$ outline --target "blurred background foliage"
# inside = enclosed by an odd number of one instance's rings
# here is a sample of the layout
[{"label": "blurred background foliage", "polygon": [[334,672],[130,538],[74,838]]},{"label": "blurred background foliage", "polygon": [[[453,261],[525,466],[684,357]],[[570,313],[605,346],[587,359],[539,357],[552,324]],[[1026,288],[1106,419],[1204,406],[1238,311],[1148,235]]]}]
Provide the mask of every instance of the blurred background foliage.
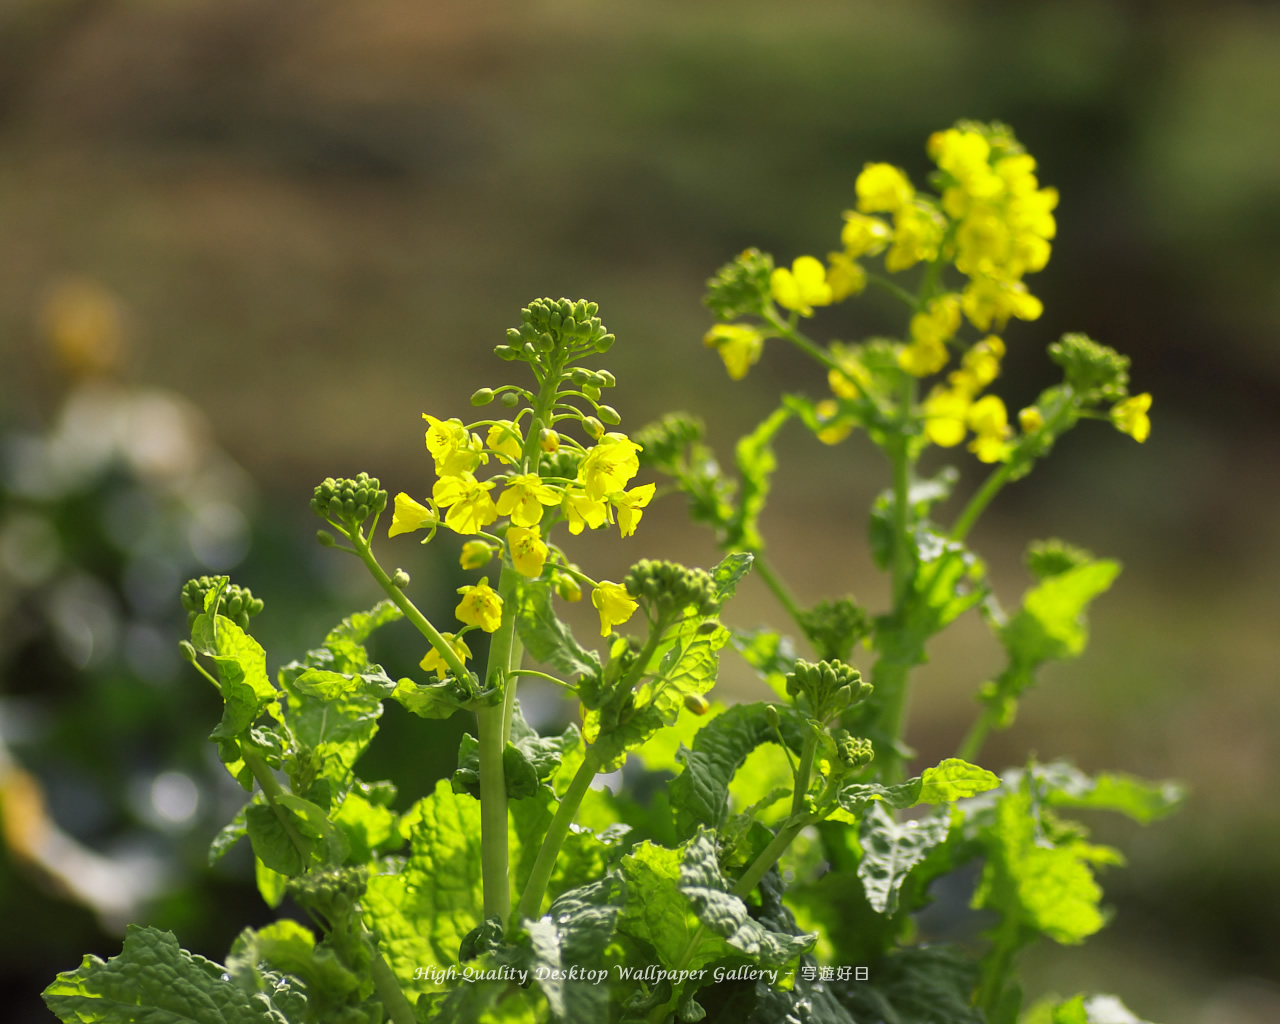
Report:
[{"label": "blurred background foliage", "polygon": [[[372,590],[337,555],[314,548],[307,498],[317,478],[369,469],[393,492],[430,487],[419,414],[464,415],[470,391],[506,380],[490,350],[532,296],[591,297],[620,341],[610,356],[626,430],[677,407],[701,413],[721,453],[773,407],[779,388],[821,393],[821,374],[775,343],[745,382],[730,386],[717,357],[698,342],[709,321],[699,302],[705,277],[747,244],[789,260],[833,248],[862,162],[887,159],[923,178],[925,135],[962,117],[1007,120],[1063,195],[1053,261],[1034,283],[1045,317],[1012,327],[1001,392],[1015,409],[1053,378],[1042,349],[1064,330],[1083,330],[1133,356],[1134,388],[1155,393],[1153,436],[1143,448],[1105,428],[1076,430],[1046,467],[1005,494],[974,538],[1008,604],[1028,582],[1017,560],[1027,540],[1056,534],[1126,562],[1125,575],[1096,609],[1091,652],[1049,677],[983,759],[995,767],[1035,754],[1188,781],[1194,794],[1182,816],[1147,831],[1108,830],[1131,860],[1104,880],[1118,920],[1082,950],[1043,949],[1029,964],[1032,991],[1120,990],[1135,1009],[1164,1024],[1251,1024],[1280,1019],[1280,812],[1277,808],[1280,520],[1275,514],[1280,408],[1280,11],[1266,3],[938,2],[454,3],[407,0],[1,0],[0,5],[0,767],[5,842],[0,850],[0,996],[13,1020],[47,1020],[35,993],[84,952],[117,953],[120,923],[138,914],[220,959],[240,925],[265,918],[242,859],[206,870],[203,850],[235,799],[204,741],[217,698],[177,662],[178,586],[188,574],[229,570],[268,602],[258,630],[276,665],[296,656]],[[782,467],[765,525],[775,559],[807,601],[852,590],[875,608],[886,596],[864,550],[865,507],[888,478],[874,451],[856,437],[833,451],[794,430],[781,440]],[[973,716],[972,692],[1000,658],[975,615],[934,647],[915,697],[913,740],[925,760],[949,754]],[[584,538],[583,564],[613,578],[642,555],[710,563],[711,544],[672,501],[651,510],[633,541]],[[453,742],[390,709],[361,774],[378,779],[417,759],[425,790]],[[447,617],[458,570],[449,543],[407,544],[398,556]],[[871,297],[825,314],[812,333],[846,339],[902,329],[891,308]],[[410,636],[389,633],[377,657],[404,675],[421,655]],[[778,617],[763,588],[747,587],[734,611],[740,626]],[[756,694],[744,665],[726,656],[722,696]]]}]

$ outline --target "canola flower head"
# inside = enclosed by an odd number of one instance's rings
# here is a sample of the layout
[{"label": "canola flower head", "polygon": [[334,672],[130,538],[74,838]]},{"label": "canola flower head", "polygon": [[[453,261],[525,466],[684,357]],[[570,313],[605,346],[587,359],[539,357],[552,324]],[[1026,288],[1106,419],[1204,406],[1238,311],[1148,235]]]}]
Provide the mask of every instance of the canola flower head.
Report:
[{"label": "canola flower head", "polygon": [[1050,345],[1048,351],[1050,358],[1062,367],[1067,384],[1082,398],[1098,398],[1106,400],[1118,400],[1126,397],[1129,381],[1129,358],[1079,333],[1064,334],[1059,341]]},{"label": "canola flower head", "polygon": [[750,248],[741,253],[732,261],[721,268],[707,283],[708,290],[704,298],[704,303],[717,319],[724,321],[736,320],[744,316],[763,314],[770,294],[770,279],[774,268],[772,257],[754,248]]},{"label": "canola flower head", "polygon": [[388,537],[394,537],[401,534],[413,532],[420,529],[434,527],[439,524],[439,518],[436,512],[418,502],[405,492],[399,492],[395,497],[392,523],[388,531]]},{"label": "canola flower head", "polygon": [[973,403],[968,412],[967,423],[976,436],[968,447],[982,462],[991,463],[1002,461],[1008,449],[1006,439],[1010,432],[1006,407],[998,396],[988,395]]},{"label": "canola flower head", "polygon": [[827,272],[821,261],[811,256],[800,256],[794,260],[791,268],[776,268],[769,279],[772,297],[780,306],[799,313],[803,316],[812,316],[814,306],[824,306],[832,303],[832,290],[827,281]]},{"label": "canola flower head", "polygon": [[548,545],[542,540],[539,526],[513,527],[508,530],[506,538],[513,566],[524,576],[535,579],[541,576],[549,553]]},{"label": "canola flower head", "polygon": [[496,505],[497,514],[510,517],[513,524],[522,527],[531,527],[540,522],[543,516],[543,506],[559,505],[561,501],[561,491],[557,488],[543,483],[536,473],[515,475],[509,479]]},{"label": "canola flower head", "polygon": [[376,515],[386,508],[387,492],[381,488],[379,480],[363,472],[352,478],[327,478],[315,487],[310,504],[314,512],[322,518],[342,521],[356,528],[371,515]]},{"label": "canola flower head", "polygon": [[437,473],[442,476],[456,475],[473,472],[489,460],[479,435],[470,434],[462,421],[456,418],[442,421],[424,412],[423,417],[429,425],[426,435],[426,446],[433,459]]},{"label": "canola flower head", "polygon": [[961,390],[938,385],[933,388],[923,404],[924,426],[925,435],[932,443],[941,447],[954,447],[963,441],[967,432],[967,419],[972,402],[971,395]]},{"label": "canola flower head", "polygon": [[627,622],[638,607],[638,602],[629,594],[624,586],[608,581],[601,581],[592,592],[592,602],[599,615],[601,626],[601,637],[609,637],[612,633],[613,627]]},{"label": "canola flower head", "polygon": [[914,196],[914,190],[904,172],[888,163],[867,163],[856,179],[855,188],[858,198],[858,209],[863,213],[890,212],[895,213],[911,202]]},{"label": "canola flower head", "polygon": [[1150,435],[1151,425],[1148,413],[1152,403],[1151,393],[1143,393],[1125,399],[1113,406],[1110,413],[1111,420],[1118,430],[1130,436],[1142,444]]},{"label": "canola flower head", "polygon": [[931,203],[923,199],[917,199],[899,210],[895,217],[893,243],[885,258],[885,269],[895,273],[908,269],[920,262],[928,262],[936,259],[946,230],[946,222],[940,211]]},{"label": "canola flower head", "polygon": [[851,258],[877,255],[887,247],[892,238],[892,230],[889,224],[881,218],[869,216],[855,211],[844,211],[845,223],[841,232],[841,243],[846,254]]},{"label": "canola flower head", "polygon": [[571,534],[578,535],[586,529],[597,529],[608,523],[608,506],[603,498],[592,498],[583,488],[570,486],[565,489],[563,497],[563,507]]},{"label": "canola flower head", "polygon": [[819,426],[815,435],[820,442],[827,445],[835,445],[846,439],[852,432],[854,424],[852,418],[841,416],[839,403],[831,399],[826,399],[816,403],[814,410]]},{"label": "canola flower head", "polygon": [[[432,647],[420,661],[420,667],[425,671],[435,671],[438,680],[444,680],[451,670],[439,651]],[[445,632],[440,635],[463,663],[472,657],[472,653],[463,638],[451,633]]]},{"label": "canola flower head", "polygon": [[443,524],[455,532],[465,535],[478,533],[483,527],[495,521],[499,514],[489,492],[494,486],[493,482],[479,481],[470,471],[442,477],[434,484],[432,497],[437,506],[448,509]]},{"label": "canola flower head", "polygon": [[707,347],[715,349],[722,359],[731,380],[741,380],[746,376],[751,366],[758,362],[763,350],[764,338],[758,329],[746,324],[714,324],[704,337],[704,343]]},{"label": "canola flower head", "polygon": [[972,279],[962,292],[962,308],[966,317],[978,330],[1002,329],[1010,317],[1028,321],[1038,319],[1043,311],[1043,303],[1028,291],[1027,287],[1020,281],[1004,281],[989,276]]},{"label": "canola flower head", "polygon": [[455,616],[466,625],[477,627],[486,632],[494,633],[501,624],[503,609],[502,599],[488,584],[488,577],[483,577],[478,584],[459,588],[458,593],[462,595],[462,599],[455,609]]},{"label": "canola flower head", "polygon": [[840,398],[851,400],[868,391],[872,385],[871,373],[853,349],[839,343],[833,343],[829,348],[829,354],[838,367],[828,371],[828,383],[833,393]]},{"label": "canola flower head", "polygon": [[914,341],[902,347],[898,355],[898,364],[905,371],[915,377],[927,377],[941,370],[948,362],[948,353],[944,343],[935,339],[927,339]]}]

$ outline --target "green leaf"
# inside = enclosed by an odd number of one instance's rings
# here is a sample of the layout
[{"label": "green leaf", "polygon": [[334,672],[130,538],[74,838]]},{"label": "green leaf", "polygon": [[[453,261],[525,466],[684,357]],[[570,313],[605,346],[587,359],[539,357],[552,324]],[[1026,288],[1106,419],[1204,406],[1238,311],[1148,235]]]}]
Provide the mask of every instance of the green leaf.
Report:
[{"label": "green leaf", "polygon": [[[577,727],[571,723],[560,736],[540,736],[524,719],[517,700],[513,709],[510,732],[511,739],[504,750],[504,775],[508,797],[520,800],[533,795],[541,783],[550,779],[560,766],[566,752],[577,748],[581,742],[581,735]],[[464,734],[460,744],[457,768],[450,783],[455,792],[467,793],[478,799],[480,794],[479,785],[480,762],[478,741],[469,734]]]},{"label": "green leaf", "polygon": [[[246,807],[244,813],[247,833],[252,844],[255,855],[261,863],[276,873],[292,877],[300,874],[305,870],[307,861],[290,836],[276,811],[266,804],[254,803]],[[307,843],[306,836],[299,836]],[[307,859],[311,855],[308,848]]]},{"label": "green leaf", "polygon": [[785,677],[794,667],[797,656],[792,639],[762,628],[753,630],[732,630],[731,641],[734,647],[763,680],[769,685],[781,700],[790,700],[786,690]]},{"label": "green leaf", "polygon": [[402,678],[397,682],[396,687],[391,696],[407,710],[421,718],[441,720],[447,719],[460,709],[458,688],[449,680],[428,684],[421,683],[409,678]]},{"label": "green leaf", "polygon": [[570,676],[598,676],[602,670],[599,655],[584,648],[575,640],[571,631],[555,614],[552,603],[550,582],[522,580],[518,583],[515,594],[517,631],[526,649],[534,659]]},{"label": "green leaf", "polygon": [[327,700],[332,700],[353,693],[367,693],[377,696],[388,696],[395,690],[397,684],[387,676],[381,666],[373,665],[366,672],[351,674],[313,668],[306,669],[293,680],[293,687],[299,692]]},{"label": "green leaf", "polygon": [[235,940],[227,960],[227,970],[232,980],[247,990],[270,991],[288,980],[296,979],[302,983],[309,1020],[367,1020],[371,1018],[356,1009],[362,982],[360,976],[343,964],[333,949],[323,944],[318,948],[312,931],[292,920],[282,919],[259,930],[245,929]]},{"label": "green leaf", "polygon": [[[878,568],[886,571],[893,562],[894,530],[893,525],[894,493],[891,488],[878,494],[872,506],[868,527],[868,539],[873,558]],[[958,478],[958,473],[954,467],[944,467],[934,478],[913,479],[908,490],[908,503],[912,511],[911,522],[926,522],[933,505],[946,500],[950,495]]]},{"label": "green leaf", "polygon": [[[766,719],[765,703],[735,705],[708,722],[694,736],[692,748],[680,755],[685,768],[671,783],[669,789],[678,835],[682,840],[692,837],[701,825],[719,829],[728,817],[729,787],[736,771],[755,748],[763,743],[776,742],[777,735]],[[803,722],[788,708],[776,708],[782,716],[783,736],[795,750],[799,750],[803,740]]]},{"label": "green leaf", "polygon": [[983,1012],[971,1006],[971,996],[978,983],[978,964],[962,952],[949,946],[923,946],[896,950],[869,968],[870,983],[858,983],[849,990],[848,1006],[856,1019],[884,1021],[888,1024],[988,1024]]},{"label": "green leaf", "polygon": [[771,477],[778,463],[771,445],[775,435],[792,414],[790,409],[784,406],[776,410],[750,433],[739,439],[736,448],[736,462],[741,480],[737,505],[733,516],[726,527],[722,543],[729,548],[741,548],[749,550],[763,550],[764,540],[758,529],[758,522],[769,493]]},{"label": "green leaf", "polygon": [[208,864],[211,866],[224,856],[237,842],[247,834],[246,811],[250,805],[246,804],[236,814],[231,821],[219,831],[211,842],[208,853]]},{"label": "green leaf", "polygon": [[685,846],[680,871],[680,892],[689,902],[699,920],[734,949],[762,966],[781,967],[811,949],[817,941],[817,933],[797,936],[772,931],[751,916],[744,901],[731,893],[732,884],[720,871],[712,832],[704,830]]},{"label": "green leaf", "polygon": [[859,839],[864,853],[858,869],[869,903],[880,913],[890,915],[897,913],[899,892],[910,870],[921,862],[929,851],[946,839],[949,827],[949,814],[898,823],[878,804],[873,804],[860,826]]},{"label": "green leaf", "polygon": [[737,585],[751,569],[755,557],[749,552],[735,552],[728,555],[717,564],[711,571],[717,601],[721,604],[729,600],[735,595]]},{"label": "green leaf", "polygon": [[947,758],[934,767],[926,769],[921,778],[921,788],[916,802],[924,804],[950,803],[960,799],[965,799],[1000,786],[1001,779],[990,771],[968,763],[961,758]]},{"label": "green leaf", "polygon": [[274,1021],[284,1024],[302,1024],[305,1002],[291,992],[248,992],[225,977],[223,966],[181,949],[171,932],[129,925],[121,954],[105,962],[94,956],[86,956],[77,971],[62,973],[42,994],[48,1008],[66,1024],[252,1024]]},{"label": "green leaf", "polygon": [[349,852],[349,846],[343,833],[334,827],[326,812],[313,802],[289,793],[282,793],[276,797],[276,803],[292,813],[298,830],[306,838],[318,841],[319,846],[313,846],[313,857],[321,852],[329,864],[336,866],[344,862]]},{"label": "green leaf", "polygon": [[192,628],[192,644],[212,658],[224,702],[223,719],[211,735],[213,739],[237,737],[255,721],[264,707],[280,696],[267,677],[264,651],[260,644],[229,619],[222,616],[211,617],[206,613],[195,618]]},{"label": "green leaf", "polygon": [[368,861],[385,846],[392,848],[398,844],[397,815],[389,809],[372,803],[353,789],[346,796],[337,812],[332,817],[333,823],[343,834],[350,849],[350,863],[361,864]]},{"label": "green leaf", "polygon": [[1087,641],[1087,631],[1083,616],[1090,602],[1109,588],[1121,570],[1118,562],[1103,559],[1086,563],[1044,580],[1025,594],[1021,610],[999,630],[999,638],[1009,652],[1011,664],[1020,667],[1034,666],[1046,660],[1076,657],[1083,651]]},{"label": "green leaf", "polygon": [[1059,1005],[1054,1011],[1052,1024],[1152,1024],[1133,1015],[1116,995],[1100,995],[1087,996],[1079,995]]},{"label": "green leaf", "polygon": [[286,683],[288,694],[285,709],[285,719],[301,751],[300,762],[290,768],[290,777],[296,792],[307,792],[313,778],[327,779],[344,789],[350,782],[354,765],[377,731],[383,705],[378,698],[364,694],[352,693],[328,701],[295,691]]},{"label": "green leaf", "polygon": [[1144,825],[1165,817],[1179,809],[1185,799],[1186,789],[1176,782],[1166,781],[1153,783],[1122,773],[1103,773],[1091,778],[1065,762],[1056,763],[1035,767],[1035,777],[1042,788],[1043,798],[1049,806],[1108,810],[1121,813]]}]

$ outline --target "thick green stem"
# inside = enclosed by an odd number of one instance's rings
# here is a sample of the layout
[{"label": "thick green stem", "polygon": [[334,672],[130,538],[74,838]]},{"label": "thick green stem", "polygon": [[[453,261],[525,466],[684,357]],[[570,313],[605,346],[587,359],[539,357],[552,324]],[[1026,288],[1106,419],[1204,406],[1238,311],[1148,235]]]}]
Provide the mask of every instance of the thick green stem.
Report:
[{"label": "thick green stem", "polygon": [[1007,913],[994,937],[994,945],[983,960],[982,979],[975,1001],[979,1007],[989,1012],[994,1010],[1004,990],[1005,982],[1020,944],[1019,926],[1016,916]]},{"label": "thick green stem", "polygon": [[1012,476],[1015,464],[1011,461],[1003,464],[989,475],[977,492],[972,496],[953,526],[950,538],[959,542],[963,540],[986,508]]},{"label": "thick green stem", "polygon": [[514,920],[537,917],[560,851],[578,809],[601,765],[600,757],[594,748],[588,747],[581,765],[571,781],[547,830],[517,908]]},{"label": "thick green stem", "polygon": [[749,895],[764,876],[774,865],[798,835],[811,821],[807,817],[790,825],[783,827],[769,844],[736,882],[730,893],[744,900]]},{"label": "thick green stem", "polygon": [[759,551],[753,551],[754,560],[753,565],[754,571],[763,581],[799,628],[803,630],[801,609],[798,602],[785,583]]},{"label": "thick green stem", "polygon": [[394,974],[380,952],[375,950],[371,964],[371,971],[376,990],[389,1017],[394,1024],[416,1024],[416,1019],[411,1005],[401,988]]},{"label": "thick green stem", "polygon": [[794,775],[792,814],[797,814],[804,810],[806,797],[808,793],[818,742],[818,737],[811,727],[802,748],[800,760]]},{"label": "thick green stem", "polygon": [[913,467],[906,427],[910,420],[915,394],[915,379],[905,373],[900,393],[900,430],[891,454],[893,475],[894,506],[893,511],[894,554],[892,566],[892,592],[895,612],[900,609],[905,600],[910,582],[912,559],[909,547],[910,507],[910,487]]},{"label": "thick green stem", "polygon": [[888,786],[902,781],[905,771],[904,760],[899,751],[899,745],[902,740],[909,698],[909,678],[912,663],[882,656],[872,669],[872,685],[875,693],[884,695],[880,720],[882,732],[894,741],[888,748],[877,752],[881,770],[881,781]]},{"label": "thick green stem", "polygon": [[966,761],[973,763],[979,754],[992,727],[992,721],[990,711],[984,708],[962,741],[957,752],[957,756]]}]

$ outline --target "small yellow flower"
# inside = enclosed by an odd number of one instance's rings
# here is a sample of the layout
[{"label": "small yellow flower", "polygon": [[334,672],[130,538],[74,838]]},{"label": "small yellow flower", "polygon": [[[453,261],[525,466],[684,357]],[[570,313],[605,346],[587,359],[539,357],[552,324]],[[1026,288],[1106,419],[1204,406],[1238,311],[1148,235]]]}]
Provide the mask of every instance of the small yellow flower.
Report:
[{"label": "small yellow flower", "polygon": [[608,509],[603,499],[593,499],[585,491],[574,488],[566,488],[564,496],[563,507],[566,514],[570,533],[576,535],[581,534],[585,528],[596,529],[604,525],[608,520]]},{"label": "small yellow flower", "polygon": [[763,349],[764,338],[757,329],[748,325],[732,324],[715,324],[703,338],[706,347],[714,348],[720,355],[732,380],[740,380],[745,377],[750,367],[759,360]]},{"label": "small yellow flower", "polygon": [[846,222],[841,233],[841,242],[848,256],[855,259],[864,255],[875,255],[884,250],[891,240],[892,232],[889,224],[879,218],[871,217],[852,211],[845,211],[844,216]]},{"label": "small yellow flower", "polygon": [[928,341],[915,341],[900,350],[898,356],[899,366],[911,375],[918,377],[925,377],[937,372],[946,364],[948,357],[945,345],[939,341],[930,340]]},{"label": "small yellow flower", "polygon": [[895,227],[893,243],[885,258],[885,269],[895,273],[909,268],[922,261],[931,261],[935,259],[945,232],[945,222],[937,209],[918,201],[900,209],[895,217]]},{"label": "small yellow flower", "polygon": [[867,280],[866,270],[845,252],[834,252],[829,254],[829,263],[826,273],[826,281],[830,289],[833,302],[840,302],[852,295],[860,294],[865,288]]},{"label": "small yellow flower", "polygon": [[477,585],[460,587],[457,592],[463,596],[455,611],[456,617],[466,625],[475,626],[486,632],[494,633],[502,623],[503,602],[496,592],[488,585],[488,578],[484,577]]},{"label": "small yellow flower", "polygon": [[802,256],[795,259],[790,270],[781,267],[774,270],[770,280],[772,296],[777,303],[787,309],[797,311],[804,316],[812,316],[814,306],[824,306],[832,303],[832,291],[827,281],[826,270],[821,262],[812,256]]},{"label": "small yellow flower", "polygon": [[[962,368],[953,377],[963,373],[963,384],[975,394],[993,382],[999,376],[1001,363],[1006,351],[1005,346],[1001,338],[995,335],[990,335],[976,343],[966,352],[962,360]],[[961,381],[952,379],[953,384],[959,385]]]},{"label": "small yellow flower", "polygon": [[932,390],[923,405],[925,434],[932,443],[941,447],[952,447],[961,443],[966,435],[966,420],[971,404],[971,397],[962,390],[946,388],[938,384]]},{"label": "small yellow flower", "polygon": [[[443,680],[449,673],[450,669],[440,652],[432,647],[420,662],[420,667],[425,671],[435,671],[439,680]],[[440,634],[449,645],[461,661],[465,663],[472,655],[470,649],[462,638],[448,632]]]},{"label": "small yellow flower", "polygon": [[968,424],[976,436],[969,446],[969,450],[975,453],[980,461],[990,463],[1001,461],[1007,449],[1006,438],[1010,432],[1006,408],[998,396],[988,395],[973,403],[968,412]]},{"label": "small yellow flower", "polygon": [[529,528],[513,527],[506,533],[513,566],[522,574],[533,579],[541,576],[549,551],[545,542],[541,539],[539,526]]},{"label": "small yellow flower", "polygon": [[494,552],[494,548],[486,542],[481,540],[471,540],[464,543],[460,555],[460,566],[465,570],[472,570],[480,568],[490,561]]},{"label": "small yellow flower", "polygon": [[494,485],[490,482],[479,482],[470,471],[441,477],[433,487],[433,499],[438,506],[449,509],[444,521],[445,525],[456,532],[465,535],[477,533],[486,525],[496,520],[498,513],[495,505],[488,492]]},{"label": "small yellow flower", "polygon": [[621,537],[625,538],[633,535],[643,515],[642,509],[648,505],[656,490],[656,485],[651,483],[623,492],[618,492],[610,496],[609,501],[617,511],[617,519]]},{"label": "small yellow flower", "polygon": [[559,489],[542,483],[537,474],[530,473],[514,476],[509,480],[496,505],[498,514],[510,516],[512,523],[518,526],[531,527],[541,521],[544,505],[558,505],[562,499]]},{"label": "small yellow flower", "polygon": [[869,389],[872,382],[870,373],[853,350],[839,343],[833,343],[829,350],[831,357],[839,366],[828,371],[828,383],[833,393],[840,398],[854,399]]},{"label": "small yellow flower", "polygon": [[639,469],[638,454],[642,447],[621,433],[611,432],[601,437],[597,443],[586,455],[579,467],[578,477],[590,499],[597,501],[616,491],[623,490]]},{"label": "small yellow flower", "polygon": [[851,418],[839,418],[839,407],[837,402],[831,399],[827,399],[817,403],[814,409],[819,421],[822,425],[815,435],[820,442],[829,445],[837,444],[849,436],[853,428],[853,422]]},{"label": "small yellow flower", "polygon": [[601,625],[601,637],[611,636],[613,626],[626,623],[638,607],[638,602],[629,595],[624,586],[604,580],[593,590],[592,601],[599,614]]},{"label": "small yellow flower", "polygon": [[961,318],[961,296],[955,293],[948,293],[931,300],[925,310],[912,316],[909,326],[911,336],[914,341],[925,343],[944,343],[952,338],[960,326]]},{"label": "small yellow flower", "polygon": [[1043,313],[1043,304],[1019,281],[1004,281],[989,277],[974,278],[965,288],[962,297],[962,306],[966,316],[978,330],[989,330],[994,322],[999,330],[1011,316],[1028,321],[1037,319]]},{"label": "small yellow flower", "polygon": [[1152,396],[1148,392],[1124,399],[1111,409],[1111,419],[1116,428],[1141,443],[1149,437],[1151,427],[1148,412],[1152,403]]},{"label": "small yellow flower", "polygon": [[451,476],[472,472],[488,460],[478,436],[469,434],[461,420],[454,418],[446,421],[442,421],[428,414],[423,415],[430,425],[426,433],[426,445],[434,460],[437,473],[441,476]]},{"label": "small yellow flower", "polygon": [[867,163],[856,180],[855,187],[858,197],[858,208],[862,213],[897,212],[913,200],[914,191],[907,177],[901,170],[886,163]]},{"label": "small yellow flower", "polygon": [[504,456],[512,463],[519,462],[523,449],[523,440],[518,425],[508,419],[495,423],[489,430],[486,441],[487,445],[491,450]]},{"label": "small yellow flower", "polygon": [[388,538],[437,525],[439,521],[437,514],[429,508],[419,503],[404,492],[400,492],[395,497],[392,523],[388,532]]},{"label": "small yellow flower", "polygon": [[1035,405],[1021,410],[1018,415],[1019,425],[1023,434],[1031,434],[1041,429],[1044,424],[1044,419],[1040,410]]}]

